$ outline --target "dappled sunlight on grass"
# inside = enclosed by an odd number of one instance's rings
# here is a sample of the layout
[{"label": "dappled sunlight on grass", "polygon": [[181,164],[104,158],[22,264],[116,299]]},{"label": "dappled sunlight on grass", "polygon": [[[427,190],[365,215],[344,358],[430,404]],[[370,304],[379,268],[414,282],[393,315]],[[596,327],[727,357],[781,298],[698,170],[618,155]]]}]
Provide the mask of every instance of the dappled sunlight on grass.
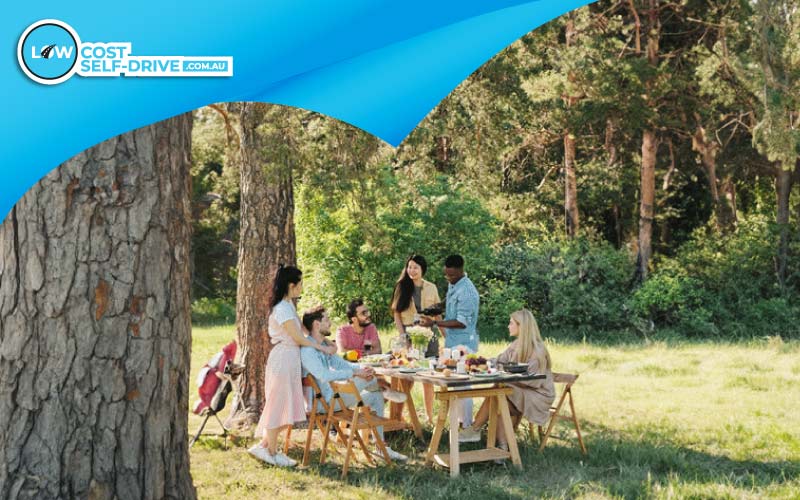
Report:
[{"label": "dappled sunlight on grass", "polygon": [[[569,425],[561,424],[557,432],[567,439],[550,441],[544,453],[538,453],[537,439],[529,437],[527,426],[521,427],[518,436],[524,469],[521,473],[508,465],[476,464],[463,466],[460,480],[452,481],[445,470],[423,465],[424,451],[432,429],[425,427],[425,443],[416,440],[411,433],[397,433],[389,438],[392,447],[412,457],[408,464],[375,468],[356,463],[347,481],[339,480],[341,456],[322,467],[318,466],[319,440],[315,439],[312,465],[306,470],[281,470],[262,465],[245,452],[253,439],[228,439],[226,450],[222,437],[204,437],[191,449],[192,471],[199,497],[256,498],[296,497],[331,498],[582,498],[796,498],[800,487],[800,364],[797,360],[798,343],[769,340],[737,344],[708,342],[641,342],[612,346],[551,342],[550,349],[555,371],[580,373],[573,392],[589,455],[581,456]],[[192,384],[201,365],[233,336],[233,327],[195,328],[193,342]],[[291,457],[300,458],[305,431],[295,431]],[[503,350],[505,343],[482,343],[481,353],[491,357]],[[200,418],[190,414],[190,432],[197,430]],[[211,420],[205,432],[220,433],[219,425]],[[381,332],[385,346],[393,334],[388,330]],[[421,409],[421,392],[415,391],[415,399]]]}]

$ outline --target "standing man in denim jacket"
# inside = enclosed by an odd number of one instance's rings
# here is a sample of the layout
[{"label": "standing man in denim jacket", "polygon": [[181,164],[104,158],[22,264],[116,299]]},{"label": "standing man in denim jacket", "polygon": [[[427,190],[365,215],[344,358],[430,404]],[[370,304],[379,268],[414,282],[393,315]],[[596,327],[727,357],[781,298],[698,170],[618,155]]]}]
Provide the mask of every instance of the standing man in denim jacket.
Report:
[{"label": "standing man in denim jacket", "polygon": [[[465,346],[470,352],[474,353],[478,352],[479,339],[477,327],[480,298],[477,289],[464,271],[464,258],[459,255],[451,255],[444,261],[444,274],[449,284],[446,299],[445,315],[443,320],[436,321],[428,317],[421,318],[421,324],[425,326],[437,325],[445,337],[445,347],[452,348],[459,346]],[[462,423],[464,427],[470,426],[472,422],[472,399],[466,399],[463,406]]]}]

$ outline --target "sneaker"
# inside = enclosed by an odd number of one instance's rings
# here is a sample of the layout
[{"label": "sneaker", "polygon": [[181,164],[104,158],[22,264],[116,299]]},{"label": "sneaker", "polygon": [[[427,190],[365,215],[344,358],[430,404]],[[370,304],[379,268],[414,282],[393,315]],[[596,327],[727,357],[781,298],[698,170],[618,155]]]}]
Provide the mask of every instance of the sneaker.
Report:
[{"label": "sneaker", "polygon": [[270,454],[267,448],[265,448],[257,444],[249,449],[248,452],[249,453],[256,458],[268,464],[272,465],[276,465],[275,460],[275,456]]},{"label": "sneaker", "polygon": [[281,467],[293,467],[297,465],[296,461],[290,458],[281,452],[278,452],[273,456],[274,464]]},{"label": "sneaker", "polygon": [[[396,451],[391,448],[387,445],[388,446],[385,446],[388,456],[393,460],[398,461],[403,461],[403,462],[408,460],[407,456]],[[380,456],[379,452],[375,453]]]},{"label": "sneaker", "polygon": [[396,403],[403,403],[407,400],[407,396],[405,393],[395,390],[391,389],[387,389],[382,392],[385,399],[391,402]]},{"label": "sneaker", "polygon": [[458,439],[460,443],[473,442],[479,442],[481,439],[481,435],[480,431],[475,430],[471,427],[463,428],[459,433],[459,439]]}]

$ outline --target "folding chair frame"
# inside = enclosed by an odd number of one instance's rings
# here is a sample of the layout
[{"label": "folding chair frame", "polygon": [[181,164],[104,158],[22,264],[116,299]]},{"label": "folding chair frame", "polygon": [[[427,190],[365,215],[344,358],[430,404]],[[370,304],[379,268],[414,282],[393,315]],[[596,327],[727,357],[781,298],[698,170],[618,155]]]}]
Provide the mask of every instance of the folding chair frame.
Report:
[{"label": "folding chair frame", "polygon": [[[357,388],[351,380],[345,382],[330,382],[334,391],[334,395],[329,406],[320,463],[325,463],[327,445],[329,438],[328,432],[332,424],[340,423],[348,427],[345,459],[342,472],[342,479],[346,478],[349,468],[350,460],[354,456],[353,447],[353,441],[357,440],[366,458],[370,465],[376,465],[359,431],[368,430],[372,434],[382,457],[388,465],[392,465],[392,461],[384,444],[376,428],[388,422],[384,417],[373,415],[363,401]],[[348,409],[341,398],[341,394],[349,394],[354,396],[356,403],[354,409]],[[334,411],[338,402],[340,410]]]},{"label": "folding chair frame", "polygon": [[[223,434],[222,436],[225,440],[225,447],[227,450],[227,440],[229,429],[228,430],[219,418],[217,414],[218,412],[212,409],[212,406],[218,406],[218,399],[227,384],[231,384],[231,392],[237,391],[237,387],[232,378],[228,378],[227,380],[221,380],[213,398],[211,406],[207,407],[202,413],[205,417],[200,426],[197,432],[189,442],[189,447],[191,448],[199,438],[209,419],[213,416],[219,423],[223,430]],[[229,392],[228,397],[231,396]]]},{"label": "folding chair frame", "polygon": [[[587,455],[587,450],[583,441],[581,433],[580,426],[576,413],[571,388],[579,376],[578,374],[553,373],[554,384],[564,384],[561,394],[557,404],[550,408],[550,417],[546,431],[541,425],[537,426],[540,443],[539,452],[543,451],[555,425],[560,420],[569,420],[573,422],[576,432],[579,446],[583,455]],[[570,413],[562,413],[562,408],[566,399],[568,399],[570,408]],[[530,422],[530,431],[532,436],[534,424]]]},{"label": "folding chair frame", "polygon": [[[310,387],[314,395],[311,402],[311,410],[307,415],[308,426],[307,429],[302,466],[307,466],[310,461],[310,452],[313,433],[315,428],[327,436],[330,428],[326,425],[328,419],[329,405],[325,400],[315,378],[310,374],[302,379],[303,387]],[[291,436],[293,428],[290,426],[287,430],[284,446],[284,453],[288,453],[291,442]],[[337,433],[338,440],[343,444],[346,444],[340,426],[338,422],[333,422],[332,424]],[[322,415],[318,411],[318,406],[322,407]],[[327,446],[327,438],[323,446]]]}]

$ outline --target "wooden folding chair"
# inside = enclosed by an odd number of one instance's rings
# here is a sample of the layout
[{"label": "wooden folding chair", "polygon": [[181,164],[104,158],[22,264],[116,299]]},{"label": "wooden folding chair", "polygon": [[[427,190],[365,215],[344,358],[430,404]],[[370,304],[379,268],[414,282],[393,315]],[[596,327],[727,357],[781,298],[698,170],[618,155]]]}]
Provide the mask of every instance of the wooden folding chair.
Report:
[{"label": "wooden folding chair", "polygon": [[[347,435],[346,450],[342,474],[342,479],[346,478],[349,468],[350,460],[353,456],[353,441],[357,440],[366,458],[370,465],[376,465],[361,435],[361,430],[367,430],[373,436],[381,455],[389,466],[393,463],[376,428],[391,422],[386,418],[372,414],[361,398],[360,393],[355,384],[351,381],[329,383],[335,392],[328,409],[325,435],[320,458],[321,465],[325,460],[330,426],[340,422],[340,427],[347,427],[348,431]],[[342,399],[341,394],[349,394],[353,396],[356,402],[353,409],[347,408]],[[335,411],[338,405],[339,410]]]},{"label": "wooden folding chair", "polygon": [[[311,411],[307,413],[307,428],[302,466],[307,466],[310,461],[310,451],[313,432],[316,429],[327,435],[328,430],[326,426],[326,422],[329,409],[329,405],[325,400],[315,378],[310,374],[302,378],[302,384],[304,388],[308,387],[312,390]],[[287,429],[286,438],[284,444],[284,454],[288,453],[291,441],[292,426]],[[343,444],[345,444],[338,421],[333,423],[333,427],[337,432],[338,440]],[[322,412],[317,411],[319,407],[322,407]]]},{"label": "wooden folding chair", "polygon": [[[578,443],[583,454],[587,455],[587,450],[583,442],[579,424],[576,413],[571,389],[579,375],[575,374],[555,373],[554,371],[553,378],[555,384],[564,384],[561,391],[561,395],[556,405],[550,408],[550,417],[546,431],[542,426],[537,426],[540,443],[539,451],[542,452],[546,444],[556,423],[560,420],[572,420],[577,434]],[[564,403],[567,398],[569,401],[570,413],[564,413],[562,410]],[[530,422],[530,431],[533,436],[534,424]]]}]

